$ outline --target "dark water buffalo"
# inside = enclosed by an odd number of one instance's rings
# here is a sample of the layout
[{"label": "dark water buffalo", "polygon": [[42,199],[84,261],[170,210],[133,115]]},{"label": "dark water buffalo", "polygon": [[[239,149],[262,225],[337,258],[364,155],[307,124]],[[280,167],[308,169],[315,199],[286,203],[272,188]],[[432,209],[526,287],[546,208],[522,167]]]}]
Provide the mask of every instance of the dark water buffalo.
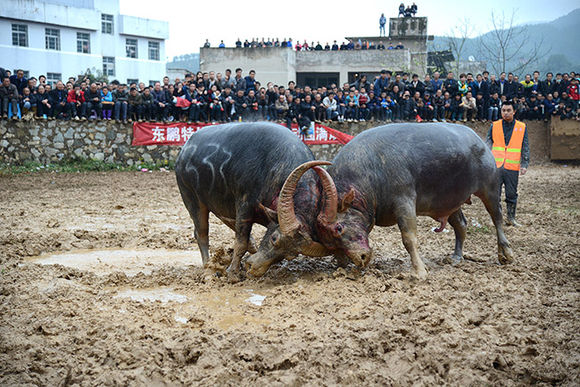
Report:
[{"label": "dark water buffalo", "polygon": [[[258,223],[271,228],[261,246],[275,245],[286,246],[288,237],[292,238],[293,244],[286,248],[289,254],[302,254],[317,255],[322,246],[311,239],[312,230],[303,230],[296,226],[296,217],[317,213],[318,196],[320,181],[311,170],[300,179],[304,172],[317,165],[330,164],[323,161],[315,161],[312,152],[298,137],[282,126],[268,123],[244,123],[208,126],[193,135],[183,147],[176,162],[176,179],[183,201],[195,225],[195,234],[204,265],[209,261],[208,217],[211,211],[236,233],[233,258],[227,272],[233,279],[237,278],[241,259],[246,251],[255,252],[250,236],[253,224]],[[297,215],[289,205],[293,200],[294,193],[302,208]],[[286,237],[281,237],[280,230]]]},{"label": "dark water buffalo", "polygon": [[[496,227],[498,242],[498,254],[500,263],[504,264],[513,260],[513,253],[503,231],[501,211],[498,195],[497,171],[492,153],[475,132],[465,126],[449,124],[393,124],[368,130],[357,136],[340,150],[326,173],[319,173],[325,187],[329,187],[317,220],[315,239],[319,240],[328,249],[327,253],[350,258],[356,265],[364,267],[371,261],[372,253],[367,236],[375,225],[382,226],[398,225],[402,235],[403,243],[411,257],[414,274],[423,279],[426,275],[426,270],[417,250],[416,215],[429,216],[442,223],[436,231],[442,231],[448,221],[454,229],[456,238],[453,260],[461,260],[467,224],[460,207],[474,194],[482,200]],[[272,263],[261,250],[247,261],[253,272],[262,272]]]}]

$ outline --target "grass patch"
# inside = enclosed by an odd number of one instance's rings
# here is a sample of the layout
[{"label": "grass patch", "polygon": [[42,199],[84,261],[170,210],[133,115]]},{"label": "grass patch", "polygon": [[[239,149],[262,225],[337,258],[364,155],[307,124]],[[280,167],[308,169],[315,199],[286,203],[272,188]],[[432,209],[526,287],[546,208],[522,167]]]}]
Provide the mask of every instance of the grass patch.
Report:
[{"label": "grass patch", "polygon": [[173,170],[175,165],[174,161],[166,161],[158,163],[149,163],[142,161],[137,163],[132,166],[88,159],[69,159],[47,164],[43,164],[38,162],[25,162],[17,164],[12,163],[0,163],[0,175],[11,175],[27,173],[52,172],[58,173],[62,172],[66,173],[85,172],[97,171],[101,172],[106,171],[136,171],[144,169],[153,170]]}]

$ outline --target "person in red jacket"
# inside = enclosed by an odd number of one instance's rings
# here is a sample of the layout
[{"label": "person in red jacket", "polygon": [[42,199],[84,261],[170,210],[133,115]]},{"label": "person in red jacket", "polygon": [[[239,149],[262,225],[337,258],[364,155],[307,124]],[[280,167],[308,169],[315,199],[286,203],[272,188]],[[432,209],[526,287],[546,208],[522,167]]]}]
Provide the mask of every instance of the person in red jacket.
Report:
[{"label": "person in red jacket", "polygon": [[73,117],[78,121],[79,119],[79,113],[82,118],[82,120],[86,120],[85,113],[86,107],[84,93],[80,88],[80,84],[75,84],[73,88],[68,92],[67,99],[67,120]]},{"label": "person in red jacket", "polygon": [[573,102],[573,111],[578,112],[579,108],[580,95],[579,92],[579,82],[577,78],[572,78],[570,84],[567,89],[569,97]]}]

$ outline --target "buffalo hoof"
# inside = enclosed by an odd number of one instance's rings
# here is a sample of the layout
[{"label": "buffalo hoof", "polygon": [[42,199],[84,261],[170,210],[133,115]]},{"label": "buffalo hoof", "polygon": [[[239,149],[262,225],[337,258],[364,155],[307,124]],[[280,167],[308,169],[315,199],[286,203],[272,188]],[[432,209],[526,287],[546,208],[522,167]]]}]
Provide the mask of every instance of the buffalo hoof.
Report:
[{"label": "buffalo hoof", "polygon": [[445,263],[450,265],[455,266],[462,263],[465,257],[454,254],[450,257],[446,257],[444,260]]},{"label": "buffalo hoof", "polygon": [[501,265],[504,265],[513,263],[514,259],[513,253],[512,249],[508,246],[504,246],[504,247],[500,246],[498,250],[498,260]]},{"label": "buffalo hoof", "polygon": [[230,283],[237,283],[243,280],[241,273],[239,270],[232,270],[228,269],[227,272],[227,281]]},{"label": "buffalo hoof", "polygon": [[427,272],[424,268],[420,270],[412,270],[411,275],[413,279],[422,281],[426,279],[427,277]]}]

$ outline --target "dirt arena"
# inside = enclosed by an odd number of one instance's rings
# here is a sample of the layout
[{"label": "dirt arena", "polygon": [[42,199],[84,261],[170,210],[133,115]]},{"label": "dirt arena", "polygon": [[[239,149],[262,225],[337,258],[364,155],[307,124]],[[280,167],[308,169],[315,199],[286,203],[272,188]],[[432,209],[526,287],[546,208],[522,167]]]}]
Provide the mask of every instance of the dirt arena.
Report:
[{"label": "dirt arena", "polygon": [[[470,225],[464,252],[471,258],[455,268],[443,262],[453,252],[453,230],[439,234],[430,231],[437,224],[428,218],[420,218],[420,250],[430,271],[427,281],[417,282],[410,277],[410,263],[396,228],[375,229],[371,235],[376,257],[370,268],[361,273],[353,267],[338,270],[332,259],[295,259],[272,268],[263,279],[230,284],[220,279],[205,282],[202,268],[193,264],[199,259],[191,222],[180,199],[173,172],[134,172],[65,174],[43,173],[0,177],[0,385],[83,385],[362,385],[578,385],[580,378],[580,167],[558,165],[534,166],[520,181],[520,201],[518,217],[524,227],[506,229],[517,259],[514,265],[498,266],[495,231],[479,199],[463,209]],[[231,247],[233,233],[213,217],[209,236],[213,255],[219,255]],[[78,267],[47,264],[47,254],[79,251],[88,258],[75,259]],[[153,254],[148,258],[122,257],[132,251]],[[253,235],[258,239],[264,228],[256,225]]]}]

